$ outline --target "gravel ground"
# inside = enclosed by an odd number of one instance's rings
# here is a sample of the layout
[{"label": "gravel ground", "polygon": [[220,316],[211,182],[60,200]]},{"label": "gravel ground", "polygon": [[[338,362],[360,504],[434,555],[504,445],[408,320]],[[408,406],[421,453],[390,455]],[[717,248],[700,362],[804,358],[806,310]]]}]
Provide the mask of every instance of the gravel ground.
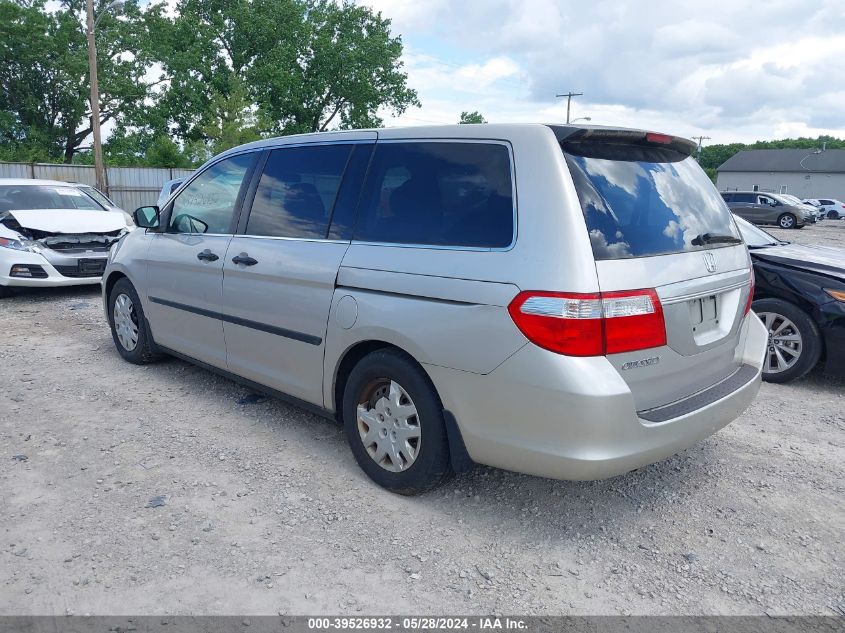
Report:
[{"label": "gravel ground", "polygon": [[[278,401],[238,402],[250,393],[234,383],[174,359],[142,368],[123,363],[113,348],[96,289],[26,292],[0,303],[0,535],[0,614],[478,613],[561,614],[831,614],[845,610],[845,477],[845,381],[816,373],[792,385],[764,385],[756,402],[740,419],[701,444],[669,460],[608,481],[583,483],[551,481],[482,467],[421,498],[401,498],[373,486],[356,467],[338,426]],[[845,220],[792,232],[772,231],[785,239],[845,245]]]}]

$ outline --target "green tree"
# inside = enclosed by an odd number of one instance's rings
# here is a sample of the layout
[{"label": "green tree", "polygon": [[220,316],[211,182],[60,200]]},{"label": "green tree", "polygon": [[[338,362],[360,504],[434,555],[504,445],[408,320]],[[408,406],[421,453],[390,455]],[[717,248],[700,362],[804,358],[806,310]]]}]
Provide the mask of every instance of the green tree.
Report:
[{"label": "green tree", "polygon": [[463,111],[460,116],[459,124],[483,124],[487,122],[480,112],[476,111],[469,112]]},{"label": "green tree", "polygon": [[402,40],[390,34],[390,21],[349,1],[339,3],[332,0],[179,0],[176,6],[177,17],[163,26],[163,36],[158,39],[158,53],[170,85],[158,108],[169,129],[186,143],[206,142],[211,152],[231,143],[266,135],[321,131],[333,128],[355,128],[381,125],[378,110],[387,109],[398,115],[418,102],[416,93],[408,87],[401,60]]},{"label": "green tree", "polygon": [[[84,0],[60,0],[58,7],[48,11],[43,0],[31,2],[0,0],[0,156],[22,160],[60,160],[71,163],[91,132],[87,53],[84,22]],[[118,20],[112,15],[104,15],[97,29],[101,122],[128,120],[141,108],[150,87],[143,79],[150,62],[145,45],[149,36],[145,13],[159,14],[160,7],[141,12],[137,0],[127,0],[124,18]],[[107,2],[101,0],[97,9],[102,10]]]},{"label": "green tree", "polygon": [[183,152],[182,148],[168,136],[164,135],[159,135],[154,138],[145,154],[145,158],[144,162],[146,166],[154,167],[175,168],[188,168],[193,166],[193,161]]}]

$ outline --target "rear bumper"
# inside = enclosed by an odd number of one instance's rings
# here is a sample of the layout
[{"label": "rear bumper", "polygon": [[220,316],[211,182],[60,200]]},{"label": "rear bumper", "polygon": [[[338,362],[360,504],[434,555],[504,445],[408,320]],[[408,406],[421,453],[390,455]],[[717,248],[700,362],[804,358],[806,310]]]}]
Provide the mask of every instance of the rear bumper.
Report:
[{"label": "rear bumper", "polygon": [[629,387],[605,357],[575,358],[558,355],[528,344],[489,374],[481,375],[430,366],[426,367],[447,408],[455,414],[468,454],[476,462],[519,472],[560,479],[587,480],[615,476],[671,456],[719,430],[740,415],[754,399],[759,389],[766,339],[766,330],[754,315],[745,320],[740,347],[734,360],[752,368],[737,388],[699,407],[663,421],[652,422],[639,416]]},{"label": "rear bumper", "polygon": [[[38,253],[8,249],[0,249],[0,286],[15,287],[59,287],[74,286],[100,283],[101,275],[89,277],[74,277],[62,275],[54,265],[74,267],[79,259],[106,259],[107,253],[80,257],[61,255],[57,257],[51,256],[51,261]],[[20,277],[11,275],[11,269],[14,265],[37,266],[47,276],[43,277]]]}]

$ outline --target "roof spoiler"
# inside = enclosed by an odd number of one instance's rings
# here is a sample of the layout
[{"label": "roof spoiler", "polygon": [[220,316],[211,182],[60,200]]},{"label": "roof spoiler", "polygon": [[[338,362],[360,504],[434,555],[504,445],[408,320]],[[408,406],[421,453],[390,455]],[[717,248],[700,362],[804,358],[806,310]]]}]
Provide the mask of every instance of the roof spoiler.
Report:
[{"label": "roof spoiler", "polygon": [[684,158],[693,154],[698,146],[691,140],[681,137],[641,130],[597,127],[550,126],[558,140],[565,149],[582,147],[594,144],[623,145],[647,148],[662,149],[681,154]]}]

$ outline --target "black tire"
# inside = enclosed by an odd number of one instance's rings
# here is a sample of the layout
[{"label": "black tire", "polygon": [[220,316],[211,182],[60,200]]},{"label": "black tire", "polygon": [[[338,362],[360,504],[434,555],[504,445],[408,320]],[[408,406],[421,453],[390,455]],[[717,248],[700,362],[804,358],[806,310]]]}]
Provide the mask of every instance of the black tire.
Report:
[{"label": "black tire", "polygon": [[[792,322],[800,335],[802,348],[796,362],[790,367],[778,372],[773,371],[771,354],[775,353],[771,336],[767,346],[766,355],[764,363],[763,380],[774,383],[785,383],[802,377],[815,367],[820,358],[823,345],[819,328],[809,315],[796,305],[780,299],[768,298],[754,301],[751,308],[759,315],[777,315],[785,318]],[[775,321],[770,321],[767,327],[776,325]]]},{"label": "black tire", "polygon": [[828,219],[832,219],[835,220],[840,218],[840,216],[838,212],[833,210],[828,212],[827,217]]},{"label": "black tire", "polygon": [[[114,343],[120,355],[128,362],[140,365],[147,364],[159,360],[163,355],[157,351],[151,338],[141,302],[135,289],[131,282],[125,277],[116,282],[109,295],[108,314],[108,319]],[[120,296],[127,296],[131,302],[133,313],[132,320],[137,327],[137,342],[134,348],[128,349],[120,340],[115,324],[115,304]]]},{"label": "black tire", "polygon": [[[360,467],[377,484],[393,492],[404,495],[422,494],[441,485],[453,476],[447,435],[441,402],[427,375],[410,357],[396,349],[377,350],[363,358],[351,371],[344,389],[342,409],[345,432],[352,451]],[[382,464],[387,461],[387,465],[380,465],[370,453],[359,430],[358,403],[368,403],[374,412],[375,399],[380,400],[379,393],[383,394],[385,380],[388,385],[392,380],[403,389],[416,411],[413,419],[419,430],[415,457],[405,469],[398,472],[388,470],[394,464],[389,454],[382,458]],[[370,443],[370,449],[377,453],[378,445]]]},{"label": "black tire", "polygon": [[778,217],[777,223],[780,228],[787,229],[791,229],[796,228],[797,222],[797,217],[790,213],[784,213]]},{"label": "black tire", "polygon": [[0,286],[0,299],[2,299],[11,296],[12,292],[9,287],[1,285]]}]

